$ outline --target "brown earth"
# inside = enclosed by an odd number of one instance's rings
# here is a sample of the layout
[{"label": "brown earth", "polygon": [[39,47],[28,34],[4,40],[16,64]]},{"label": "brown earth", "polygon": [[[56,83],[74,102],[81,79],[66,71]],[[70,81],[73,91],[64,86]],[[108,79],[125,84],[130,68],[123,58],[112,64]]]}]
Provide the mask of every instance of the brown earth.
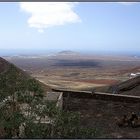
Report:
[{"label": "brown earth", "polygon": [[128,127],[119,127],[116,123],[116,119],[118,118],[122,118],[123,115],[130,115],[132,111],[133,112],[137,113],[139,116],[140,103],[131,103],[115,102],[111,101],[95,100],[84,99],[70,98],[67,105],[68,105],[67,108],[69,111],[79,112],[82,124],[82,126],[86,127],[95,128],[100,132],[100,134],[99,138],[140,138],[140,127],[136,128]]},{"label": "brown earth", "polygon": [[120,70],[119,73],[119,74],[132,73],[137,73],[135,72],[140,71],[140,66],[139,66],[129,69]]},{"label": "brown earth", "polygon": [[99,84],[104,84],[109,85],[116,84],[120,81],[116,80],[108,79],[95,79],[91,80],[90,78],[90,80],[86,79],[87,80],[75,80],[73,81],[82,82],[90,83]]},{"label": "brown earth", "polygon": [[[54,56],[48,57],[46,56],[33,58],[29,57],[25,58],[19,57],[7,57],[6,59],[13,63],[27,72],[34,77],[48,85],[53,86],[60,88],[66,88],[82,90],[89,90],[96,87],[99,87],[107,85],[118,84],[118,82],[122,82],[128,80],[129,78],[130,73],[135,72],[139,72],[140,66],[140,58],[136,58],[127,56],[112,56],[98,55],[100,56],[94,55],[57,55],[59,56]],[[98,88],[98,91],[106,91],[106,88],[102,87],[104,88]]]}]

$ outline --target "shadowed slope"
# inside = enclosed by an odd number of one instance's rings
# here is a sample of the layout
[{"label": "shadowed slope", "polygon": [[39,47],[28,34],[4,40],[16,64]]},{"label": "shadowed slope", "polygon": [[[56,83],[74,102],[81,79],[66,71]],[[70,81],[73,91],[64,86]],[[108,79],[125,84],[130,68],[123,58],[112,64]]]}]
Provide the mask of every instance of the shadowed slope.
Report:
[{"label": "shadowed slope", "polygon": [[[11,77],[12,79],[12,74],[16,75],[17,79],[20,81],[28,80],[29,79],[33,79],[32,77],[25,72],[21,70],[21,69],[10,63],[4,59],[0,57],[0,77],[4,76],[5,77],[7,76],[7,79],[8,78],[8,74],[9,76],[9,78]],[[50,87],[40,82],[41,81],[36,80],[36,82],[40,84],[43,88],[45,91],[50,91],[51,89]],[[11,79],[8,79],[7,80],[7,81],[9,80]]]},{"label": "shadowed slope", "polygon": [[114,91],[112,90],[116,90],[116,93],[128,95],[131,95],[140,96],[140,76],[135,77],[133,78],[118,84],[114,85],[113,85],[109,87],[107,92],[113,93]]}]

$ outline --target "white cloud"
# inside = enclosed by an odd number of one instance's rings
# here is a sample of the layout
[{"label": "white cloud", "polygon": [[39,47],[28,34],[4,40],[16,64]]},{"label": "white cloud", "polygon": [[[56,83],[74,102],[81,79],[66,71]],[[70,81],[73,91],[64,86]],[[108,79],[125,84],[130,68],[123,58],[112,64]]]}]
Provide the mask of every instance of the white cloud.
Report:
[{"label": "white cloud", "polygon": [[42,29],[38,29],[39,34],[40,33],[43,33],[45,31]]},{"label": "white cloud", "polygon": [[78,3],[75,2],[21,2],[20,5],[21,10],[29,14],[30,14],[30,16],[28,20],[29,27],[33,27],[38,29],[39,32],[43,32],[45,28],[53,27],[54,26],[63,25],[67,23],[72,23],[81,22],[81,20],[79,16],[73,11],[74,6]]},{"label": "white cloud", "polygon": [[127,5],[125,6],[130,5],[137,4],[139,2],[116,2],[123,5]]}]

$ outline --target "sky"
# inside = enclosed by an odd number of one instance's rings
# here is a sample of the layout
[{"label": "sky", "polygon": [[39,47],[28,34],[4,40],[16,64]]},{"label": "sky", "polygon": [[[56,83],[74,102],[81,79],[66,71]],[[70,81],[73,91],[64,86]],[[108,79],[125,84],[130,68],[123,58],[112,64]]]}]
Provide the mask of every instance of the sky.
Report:
[{"label": "sky", "polygon": [[0,2],[0,54],[9,54],[34,53],[47,53],[55,51],[68,50],[95,53],[93,52],[112,53],[126,53],[130,54],[133,53],[140,54],[140,3],[132,2],[68,2]]}]

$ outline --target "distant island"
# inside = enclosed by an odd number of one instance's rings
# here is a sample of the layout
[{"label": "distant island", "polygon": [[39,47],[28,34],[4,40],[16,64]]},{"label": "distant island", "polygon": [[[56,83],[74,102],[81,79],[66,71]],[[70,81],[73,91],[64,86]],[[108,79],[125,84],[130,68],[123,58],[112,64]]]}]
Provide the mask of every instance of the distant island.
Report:
[{"label": "distant island", "polygon": [[56,54],[60,55],[79,55],[79,53],[74,51],[68,50],[63,50],[65,51],[61,51]]}]

